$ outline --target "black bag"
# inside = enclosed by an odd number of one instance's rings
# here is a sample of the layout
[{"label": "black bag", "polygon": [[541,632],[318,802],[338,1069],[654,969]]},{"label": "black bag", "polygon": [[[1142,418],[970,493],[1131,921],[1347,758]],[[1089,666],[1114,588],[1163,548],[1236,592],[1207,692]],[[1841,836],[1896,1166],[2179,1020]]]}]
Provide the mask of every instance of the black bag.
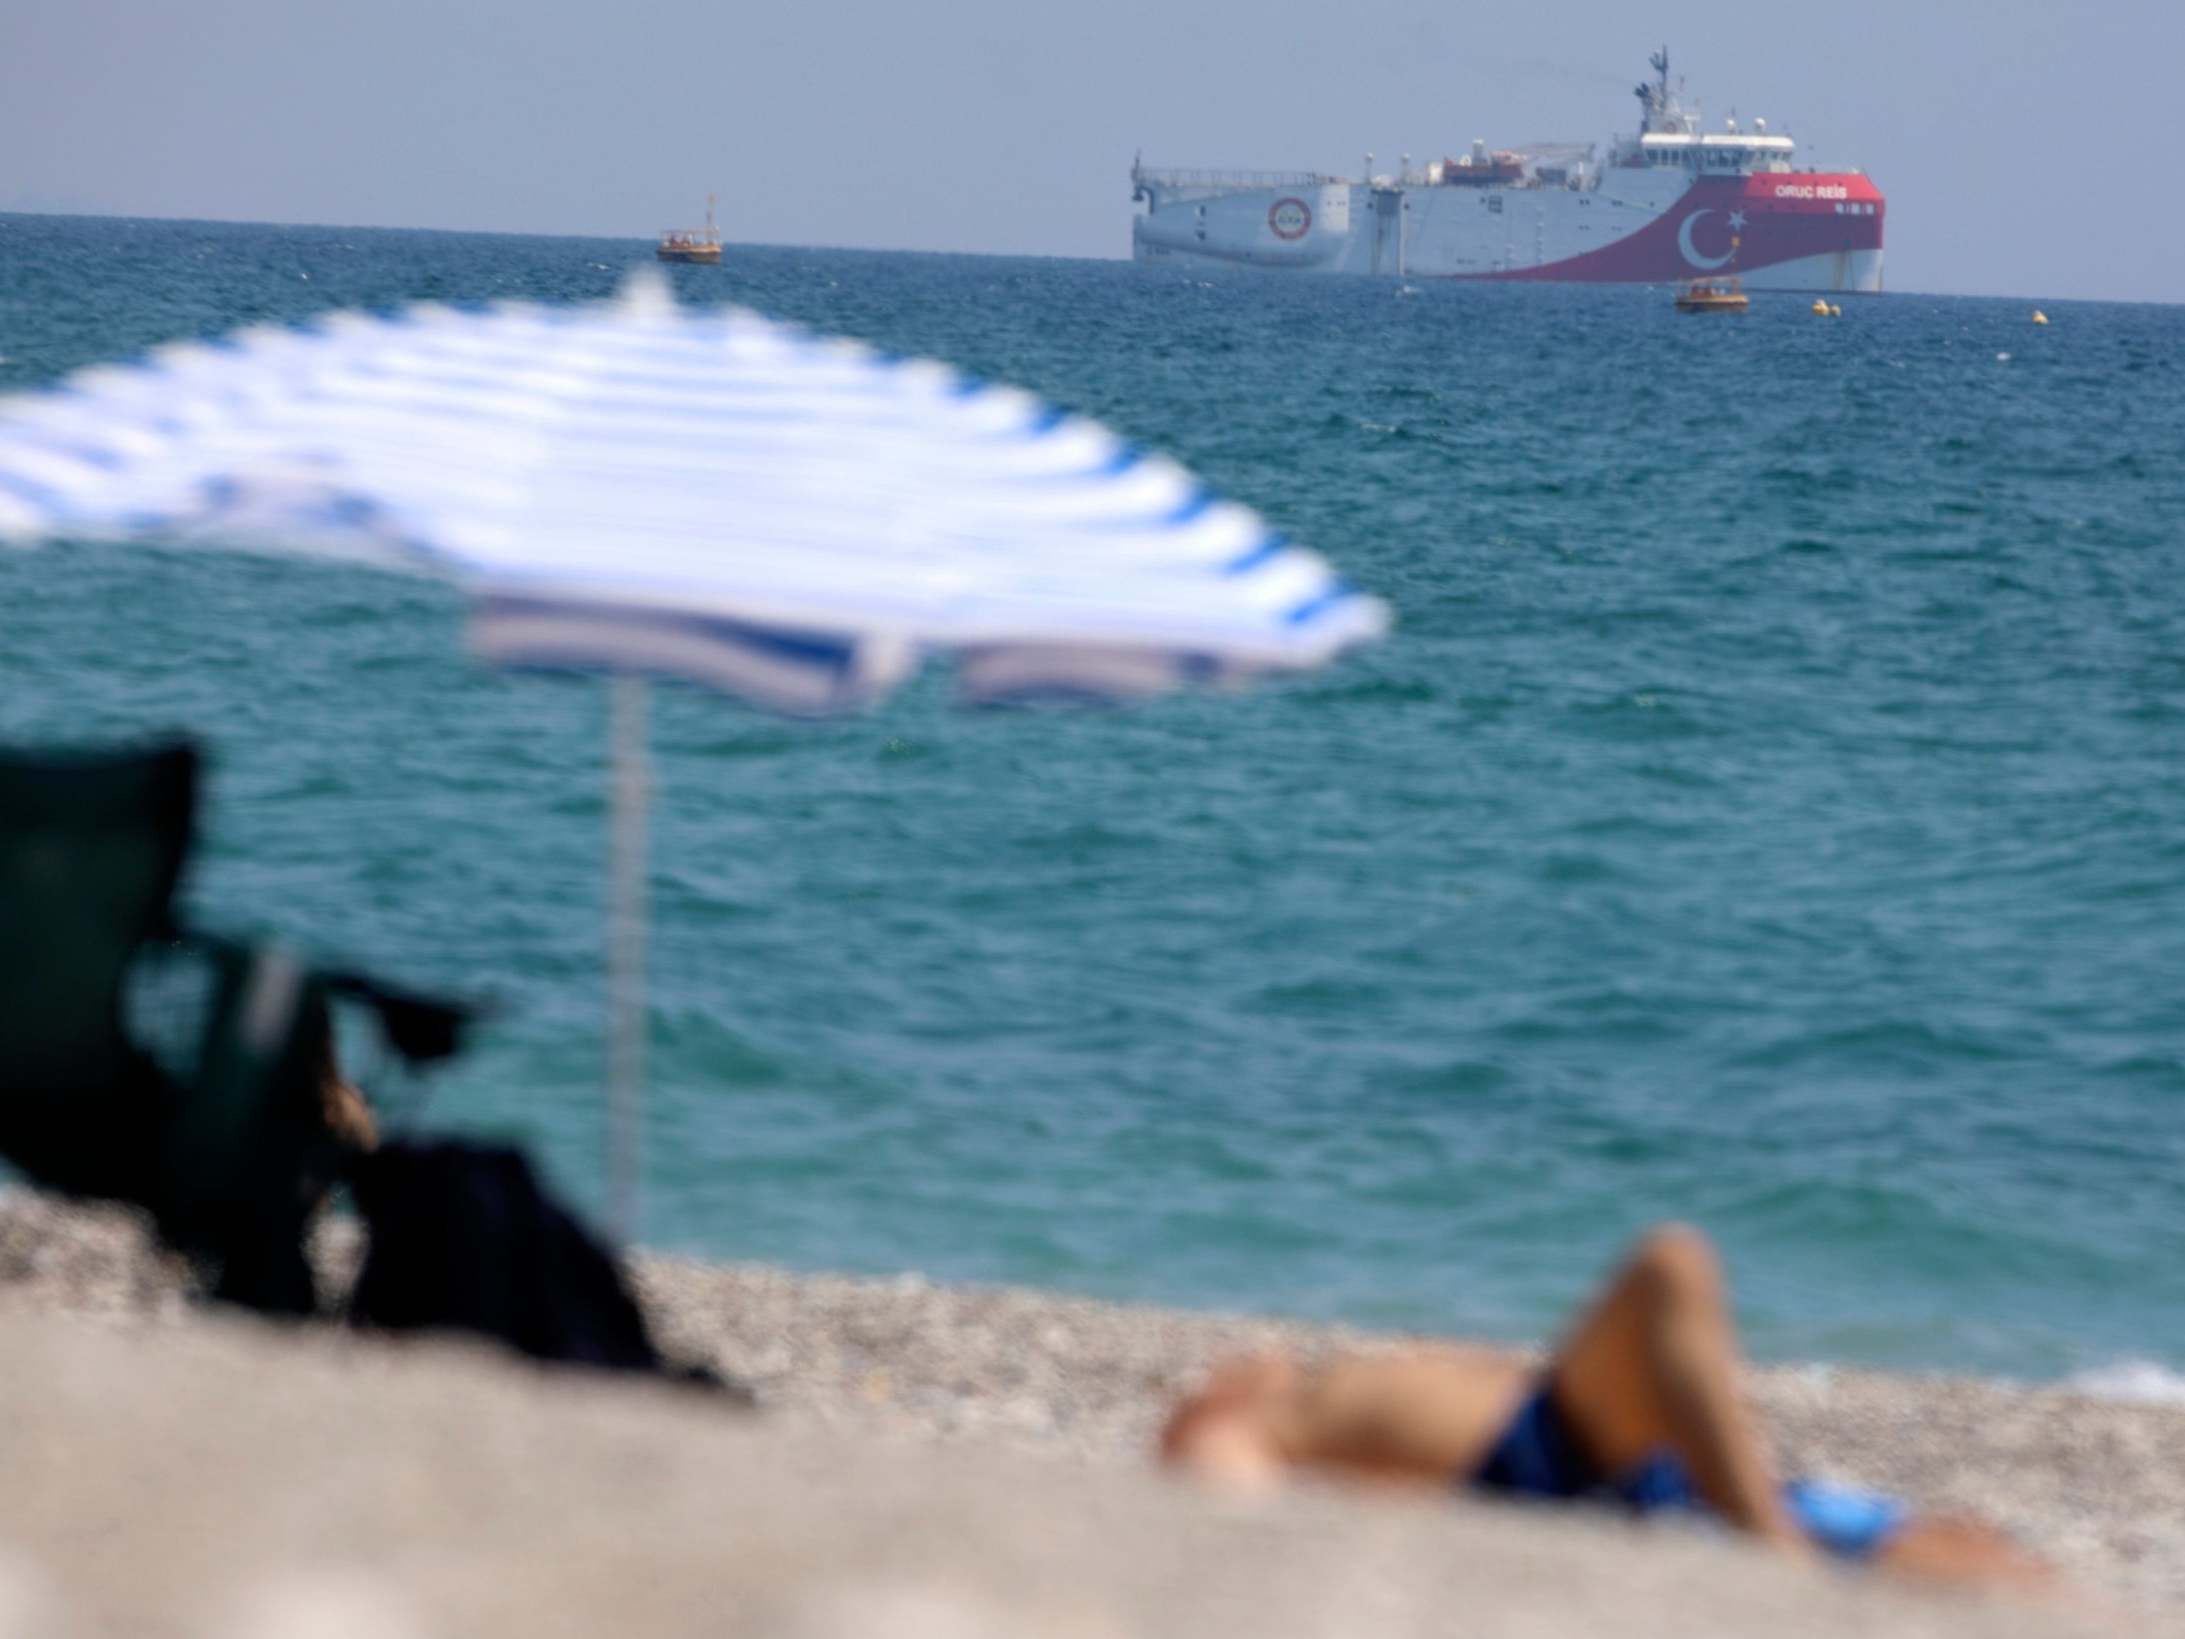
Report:
[{"label": "black bag", "polygon": [[350,1301],[351,1324],[393,1332],[447,1330],[484,1334],[536,1360],[659,1374],[727,1390],[748,1404],[751,1393],[704,1368],[671,1366],[659,1353],[616,1261],[576,1219],[541,1188],[524,1156],[513,1149],[456,1142],[420,1143],[392,1142],[357,1160],[352,1173],[353,1196],[369,1231],[369,1248]]}]

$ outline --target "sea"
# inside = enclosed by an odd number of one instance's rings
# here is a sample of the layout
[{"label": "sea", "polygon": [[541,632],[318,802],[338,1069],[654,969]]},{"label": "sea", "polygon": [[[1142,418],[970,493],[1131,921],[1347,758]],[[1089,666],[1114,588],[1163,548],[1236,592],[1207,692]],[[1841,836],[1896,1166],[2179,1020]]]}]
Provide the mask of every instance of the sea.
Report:
[{"label": "sea", "polygon": [[[1026,387],[1180,459],[1393,606],[1390,637],[1295,682],[1107,711],[967,711],[941,667],[863,716],[790,722],[691,687],[655,690],[648,1075],[640,1240],[691,1254],[1509,1339],[1546,1338],[1645,1225],[1680,1218],[1720,1243],[1758,1357],[1966,1371],[2165,1395],[2185,1383],[2185,307],[2019,300],[1843,296],[1839,319],[1764,293],[1741,318],[1678,316],[1667,291],[1295,278],[1082,261],[729,246],[721,266],[666,270],[683,301],[737,304]],[[499,674],[465,656],[459,597],[441,585],[321,562],[66,542],[0,556],[0,740],[94,745],[186,728],[215,758],[189,900],[196,921],[493,1005],[469,1053],[419,1086],[354,1042],[355,1063],[410,1127],[518,1140],[585,1211],[602,1211],[607,687],[597,678]],[[177,340],[355,306],[601,298],[651,256],[637,241],[0,215],[0,391]]]}]

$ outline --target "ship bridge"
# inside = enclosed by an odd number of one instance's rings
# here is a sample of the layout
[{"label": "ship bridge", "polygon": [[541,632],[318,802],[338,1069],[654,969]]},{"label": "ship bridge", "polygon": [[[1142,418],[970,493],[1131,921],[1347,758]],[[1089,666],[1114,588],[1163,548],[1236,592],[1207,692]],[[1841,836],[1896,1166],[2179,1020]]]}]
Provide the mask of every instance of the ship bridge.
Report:
[{"label": "ship bridge", "polygon": [[1673,167],[1694,175],[1742,175],[1760,172],[1787,172],[1793,168],[1794,140],[1787,135],[1769,134],[1763,121],[1751,132],[1739,132],[1732,121],[1729,130],[1702,134],[1690,131],[1644,132],[1627,164]]},{"label": "ship bridge", "polygon": [[1642,109],[1638,137],[1617,142],[1611,163],[1618,168],[1671,168],[1690,176],[1736,176],[1793,170],[1794,141],[1787,133],[1770,134],[1766,119],[1754,119],[1750,131],[1742,130],[1733,112],[1721,132],[1701,132],[1698,105],[1684,105],[1681,80],[1672,85],[1667,46],[1648,59],[1656,77],[1634,88]]}]

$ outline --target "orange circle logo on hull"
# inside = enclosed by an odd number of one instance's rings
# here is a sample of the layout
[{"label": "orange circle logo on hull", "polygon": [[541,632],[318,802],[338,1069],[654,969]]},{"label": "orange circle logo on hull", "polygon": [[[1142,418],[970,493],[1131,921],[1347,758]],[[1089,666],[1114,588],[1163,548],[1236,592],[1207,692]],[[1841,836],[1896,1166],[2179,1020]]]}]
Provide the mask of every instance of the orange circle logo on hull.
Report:
[{"label": "orange circle logo on hull", "polygon": [[1268,226],[1277,238],[1293,242],[1302,238],[1310,231],[1313,219],[1310,207],[1300,198],[1286,197],[1275,202],[1268,211]]}]

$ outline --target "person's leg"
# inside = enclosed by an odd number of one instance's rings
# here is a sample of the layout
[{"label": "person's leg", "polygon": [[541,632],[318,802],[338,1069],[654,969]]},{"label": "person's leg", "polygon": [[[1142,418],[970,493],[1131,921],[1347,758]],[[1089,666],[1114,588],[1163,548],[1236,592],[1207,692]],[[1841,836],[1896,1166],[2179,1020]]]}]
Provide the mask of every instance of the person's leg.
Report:
[{"label": "person's leg", "polygon": [[1181,1402],[1163,1432],[1164,1457],[1218,1481],[1250,1486],[1271,1481],[1287,1468],[1303,1468],[1352,1479],[1444,1489],[1476,1471],[1524,1395],[1531,1372],[1521,1358],[1496,1352],[1439,1348],[1333,1358],[1308,1369],[1276,1356],[1247,1357],[1221,1366],[1202,1390]]},{"label": "person's leg", "polygon": [[1808,1547],[1784,1508],[1773,1463],[1740,1398],[1737,1386],[1738,1352],[1719,1264],[1708,1242],[1695,1230],[1674,1225],[1648,1234],[1554,1355],[1549,1379],[1556,1407],[1600,1471],[1613,1477],[1668,1449],[1683,1462],[1699,1495],[1728,1522],[1786,1547]]},{"label": "person's leg", "polygon": [[2054,1590],[2058,1585],[2054,1569],[1993,1528],[1975,1520],[1946,1517],[1924,1517],[1908,1521],[1874,1557],[1872,1563],[1893,1572],[1927,1579],[2008,1587],[2030,1592]]},{"label": "person's leg", "polygon": [[1280,1356],[1244,1356],[1219,1365],[1203,1388],[1181,1400],[1165,1422],[1159,1441],[1163,1459],[1217,1485],[1237,1490],[1261,1490],[1278,1484],[1289,1461],[1282,1447],[1281,1429],[1294,1415],[1291,1407],[1298,1393],[1299,1374],[1295,1364]]}]

